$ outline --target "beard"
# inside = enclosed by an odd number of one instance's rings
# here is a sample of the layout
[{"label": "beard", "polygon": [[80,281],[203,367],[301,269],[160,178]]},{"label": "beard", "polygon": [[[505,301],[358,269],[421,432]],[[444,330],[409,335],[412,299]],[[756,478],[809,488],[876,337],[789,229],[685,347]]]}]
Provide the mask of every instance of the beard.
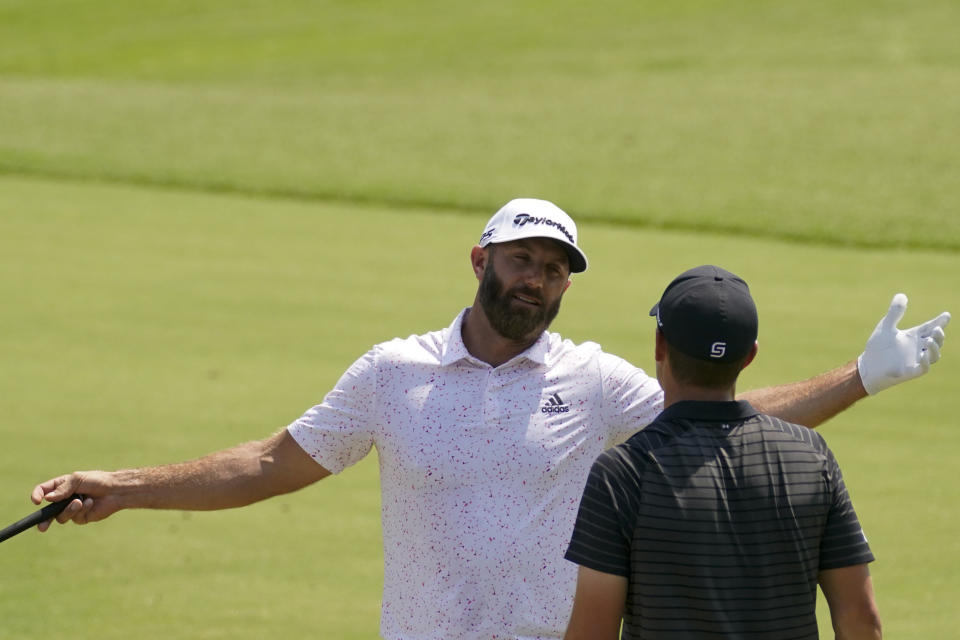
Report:
[{"label": "beard", "polygon": [[535,309],[515,308],[513,294],[518,293],[543,301],[542,295],[521,286],[505,292],[503,283],[495,273],[491,263],[484,272],[479,289],[479,301],[494,330],[505,338],[517,341],[524,340],[547,329],[560,310],[561,297],[549,306],[541,305]]}]

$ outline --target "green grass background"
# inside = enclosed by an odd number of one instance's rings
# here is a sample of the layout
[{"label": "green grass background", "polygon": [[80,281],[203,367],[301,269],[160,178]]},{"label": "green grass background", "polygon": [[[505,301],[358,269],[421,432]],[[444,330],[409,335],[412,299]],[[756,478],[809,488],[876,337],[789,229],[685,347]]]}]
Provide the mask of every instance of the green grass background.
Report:
[{"label": "green grass background", "polygon": [[[896,290],[910,295],[906,324],[960,308],[959,49],[955,36],[960,10],[953,2],[522,2],[503,7],[440,2],[36,2],[0,0],[0,467],[2,520],[14,520],[31,508],[26,495],[36,482],[75,468],[118,468],[187,458],[274,432],[319,400],[350,362],[377,341],[445,326],[474,296],[467,255],[489,214],[512,196],[550,197],[577,217],[592,267],[574,282],[555,327],[575,341],[592,339],[643,367],[652,366],[651,326],[645,312],[673,274],[696,263],[718,262],[748,277],[761,309],[761,356],[744,374],[742,388],[801,379],[855,357]],[[382,575],[376,459],[373,455],[357,467],[307,490],[240,510],[214,513],[128,512],[94,526],[19,536],[0,547],[0,638],[260,638],[274,633],[336,638],[376,638]],[[943,361],[928,378],[867,400],[821,428],[838,456],[878,560],[872,569],[888,636],[901,638],[952,638],[960,624],[956,484],[951,462],[960,450],[955,414],[960,373],[949,340]]]}]

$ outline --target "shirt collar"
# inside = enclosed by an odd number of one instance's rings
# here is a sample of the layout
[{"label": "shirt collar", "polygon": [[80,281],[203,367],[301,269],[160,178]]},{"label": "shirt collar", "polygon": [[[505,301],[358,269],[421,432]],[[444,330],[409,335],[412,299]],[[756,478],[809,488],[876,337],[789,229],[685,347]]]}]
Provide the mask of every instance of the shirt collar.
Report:
[{"label": "shirt collar", "polygon": [[703,421],[716,422],[733,422],[747,419],[760,413],[748,401],[679,401],[666,408],[658,418],[667,420],[681,418]]},{"label": "shirt collar", "polygon": [[[467,360],[477,363],[485,364],[468,352],[462,338],[462,325],[464,317],[470,308],[469,307],[462,310],[455,318],[446,331],[441,358],[441,366],[446,366],[460,360]],[[507,364],[520,358],[524,358],[541,365],[545,364],[550,342],[548,333],[544,330],[533,345],[510,360]]]}]

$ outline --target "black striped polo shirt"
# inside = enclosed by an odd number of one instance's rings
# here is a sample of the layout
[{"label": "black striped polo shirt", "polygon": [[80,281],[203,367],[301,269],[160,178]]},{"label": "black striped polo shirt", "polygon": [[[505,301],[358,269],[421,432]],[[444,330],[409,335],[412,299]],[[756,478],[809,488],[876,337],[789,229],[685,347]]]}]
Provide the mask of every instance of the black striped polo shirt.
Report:
[{"label": "black striped polo shirt", "polygon": [[651,425],[599,457],[590,472],[566,559],[586,567],[629,578],[622,638],[726,638],[805,639],[818,637],[815,612],[818,571],[871,562],[873,558],[847,493],[838,464],[822,437],[815,431],[759,413],[747,402],[678,402],[665,409]]}]

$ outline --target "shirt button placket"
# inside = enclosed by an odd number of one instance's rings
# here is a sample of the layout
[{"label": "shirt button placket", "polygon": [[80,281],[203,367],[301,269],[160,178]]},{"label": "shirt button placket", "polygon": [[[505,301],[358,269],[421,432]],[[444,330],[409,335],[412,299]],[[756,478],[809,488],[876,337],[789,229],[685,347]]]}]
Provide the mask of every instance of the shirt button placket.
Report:
[{"label": "shirt button placket", "polygon": [[483,402],[483,422],[485,427],[495,421],[499,412],[497,386],[497,370],[488,366],[484,379]]}]

